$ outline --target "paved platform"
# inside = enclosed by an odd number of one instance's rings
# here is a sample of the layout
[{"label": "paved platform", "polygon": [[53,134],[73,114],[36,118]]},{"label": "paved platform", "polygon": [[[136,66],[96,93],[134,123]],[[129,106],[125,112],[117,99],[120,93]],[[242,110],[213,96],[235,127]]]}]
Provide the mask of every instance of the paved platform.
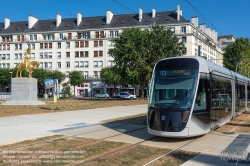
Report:
[{"label": "paved platform", "polygon": [[62,112],[48,113],[32,115],[27,115],[8,117],[4,117],[0,118],[0,145],[4,145],[26,140],[33,139],[46,136],[54,135],[56,131],[78,128],[85,126],[102,123],[100,122],[104,120],[128,116],[139,114],[147,112],[147,106],[145,103],[144,105],[126,106],[115,107],[103,108],[84,110],[72,111]]}]

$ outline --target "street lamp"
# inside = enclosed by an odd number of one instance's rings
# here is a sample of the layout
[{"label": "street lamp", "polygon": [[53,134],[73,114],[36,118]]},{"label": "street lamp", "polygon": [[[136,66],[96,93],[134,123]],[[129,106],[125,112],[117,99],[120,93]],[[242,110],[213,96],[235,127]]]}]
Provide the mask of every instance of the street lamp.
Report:
[{"label": "street lamp", "polygon": [[14,72],[9,72],[11,76],[11,80],[10,89],[10,93],[12,89],[11,90],[12,82],[12,73]]},{"label": "street lamp", "polygon": [[[233,52],[231,48],[231,53],[236,61],[236,67],[235,71],[237,74],[238,64],[239,58],[235,58],[235,54],[234,56]],[[231,47],[234,46],[244,46],[241,44],[235,44],[231,45]]]}]

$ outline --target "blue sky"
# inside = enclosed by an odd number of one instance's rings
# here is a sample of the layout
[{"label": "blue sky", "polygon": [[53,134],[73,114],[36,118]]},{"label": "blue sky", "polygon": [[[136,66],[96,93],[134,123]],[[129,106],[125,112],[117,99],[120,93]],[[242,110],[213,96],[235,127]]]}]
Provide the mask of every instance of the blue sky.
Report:
[{"label": "blue sky", "polygon": [[[199,16],[199,23],[206,23],[207,26],[217,31],[219,35],[223,35],[232,34],[238,37],[250,38],[250,0],[187,0],[116,0],[128,8],[123,7],[115,2],[115,0],[1,0],[0,22],[4,22],[4,17],[8,17],[12,23],[12,21],[28,21],[28,15],[32,15],[41,20],[48,19],[55,19],[57,13],[61,14],[62,18],[76,18],[77,12],[81,12],[83,17],[94,16],[103,16],[106,14],[106,10],[109,9],[115,14],[125,14],[138,13],[140,7],[142,7],[143,12],[151,12],[152,8],[155,8],[157,13],[157,11],[167,11],[176,9],[178,3],[179,3],[183,12],[183,16],[190,21],[192,16]],[[191,4],[201,13],[199,13],[189,4]],[[205,16],[206,20],[201,16]]]}]

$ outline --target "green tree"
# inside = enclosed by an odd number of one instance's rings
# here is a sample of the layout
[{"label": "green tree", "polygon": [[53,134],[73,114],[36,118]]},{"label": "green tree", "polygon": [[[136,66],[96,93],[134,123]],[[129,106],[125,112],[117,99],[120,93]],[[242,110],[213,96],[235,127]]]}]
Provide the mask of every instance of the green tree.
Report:
[{"label": "green tree", "polygon": [[64,98],[64,99],[68,96],[72,96],[70,91],[70,87],[68,83],[68,82],[64,83],[63,82],[62,87],[63,87],[61,93],[62,91],[62,98]]},{"label": "green tree", "polygon": [[120,34],[119,38],[114,40],[115,43],[114,48],[109,50],[109,53],[113,56],[117,71],[121,78],[122,85],[127,84],[135,85],[138,84],[142,89],[142,97],[145,95],[143,90],[150,80],[155,63],[161,59],[164,58],[183,55],[185,52],[185,48],[182,42],[180,42],[178,37],[174,36],[170,29],[165,30],[167,29],[162,26],[157,25],[151,27],[149,31],[147,31],[137,28],[126,29]]},{"label": "green tree", "polygon": [[100,75],[103,83],[109,85],[113,85],[115,89],[116,84],[117,85],[120,85],[121,84],[120,82],[121,78],[119,74],[117,72],[116,66],[111,66],[113,67],[106,67],[101,69]]},{"label": "green tree", "polygon": [[48,77],[51,78],[58,79],[58,83],[61,84],[61,82],[63,82],[65,80],[66,76],[65,74],[57,70],[52,70],[54,71],[49,71]]},{"label": "green tree", "polygon": [[81,85],[84,81],[84,79],[81,72],[79,71],[71,71],[69,74],[69,82],[73,87],[74,85],[74,97],[75,95],[75,86],[77,86]]},{"label": "green tree", "polygon": [[225,49],[225,51],[223,55],[223,66],[235,72],[237,67],[237,72],[244,74],[244,67],[245,69],[249,58],[245,58],[248,56],[250,56],[250,43],[248,38],[237,38],[233,43],[228,45]]},{"label": "green tree", "polygon": [[33,72],[32,77],[37,79],[37,81],[39,85],[43,85],[44,83],[44,79],[50,78],[50,73],[51,71],[41,68],[37,68],[39,69],[35,69]]},{"label": "green tree", "polygon": [[11,75],[10,74],[11,70],[6,68],[1,68],[0,71],[0,85],[1,87],[5,86],[10,85],[11,81]]}]

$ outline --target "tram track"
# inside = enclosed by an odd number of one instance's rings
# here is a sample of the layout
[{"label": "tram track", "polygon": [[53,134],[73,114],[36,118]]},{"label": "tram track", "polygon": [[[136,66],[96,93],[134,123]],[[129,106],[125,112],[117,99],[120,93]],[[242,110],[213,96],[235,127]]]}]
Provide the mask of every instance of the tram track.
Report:
[{"label": "tram track", "polygon": [[162,155],[158,157],[153,160],[152,160],[149,162],[143,165],[144,166],[148,166],[152,164],[158,160],[174,152],[187,145],[194,141],[196,139],[193,139],[177,147],[166,153],[165,153]]}]

